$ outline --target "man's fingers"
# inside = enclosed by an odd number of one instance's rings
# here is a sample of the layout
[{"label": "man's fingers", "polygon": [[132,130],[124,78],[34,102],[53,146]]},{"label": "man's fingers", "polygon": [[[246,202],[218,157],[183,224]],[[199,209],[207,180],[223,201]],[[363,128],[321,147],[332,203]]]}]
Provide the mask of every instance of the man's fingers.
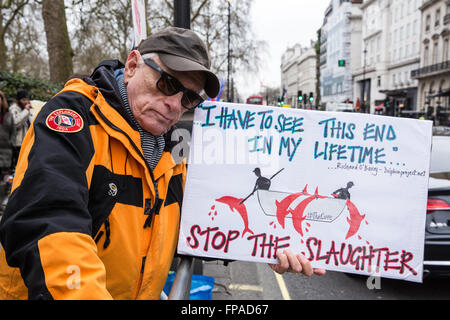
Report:
[{"label": "man's fingers", "polygon": [[300,273],[303,271],[303,267],[300,261],[297,256],[294,255],[291,251],[287,250],[286,253],[289,263],[290,267],[290,271],[294,273]]},{"label": "man's fingers", "polygon": [[287,272],[297,273],[301,273],[307,276],[311,276],[314,274],[319,275],[323,275],[327,272],[323,269],[319,268],[313,269],[310,262],[304,255],[300,254],[295,255],[289,250],[285,250],[283,251],[277,251],[276,255],[279,261],[279,264],[270,264],[270,267],[276,272],[280,274]]},{"label": "man's fingers", "polygon": [[326,270],[321,268],[314,268],[313,271],[315,275],[317,275],[322,276],[326,274]]},{"label": "man's fingers", "polygon": [[301,254],[299,254],[298,253],[297,258],[301,265],[302,269],[302,273],[307,276],[312,276],[314,272],[309,260],[304,256]]},{"label": "man's fingers", "polygon": [[276,269],[275,271],[281,274],[282,274],[288,270],[289,268],[289,261],[287,256],[285,253],[285,252],[278,251],[276,255],[279,260],[279,264],[274,266],[276,267]]}]

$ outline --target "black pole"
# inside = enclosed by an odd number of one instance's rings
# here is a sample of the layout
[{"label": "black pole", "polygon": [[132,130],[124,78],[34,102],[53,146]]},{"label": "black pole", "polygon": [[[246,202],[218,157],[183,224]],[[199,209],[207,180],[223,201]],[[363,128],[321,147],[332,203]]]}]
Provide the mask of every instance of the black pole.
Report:
[{"label": "black pole", "polygon": [[363,52],[364,54],[364,58],[363,75],[363,86],[362,91],[363,109],[364,114],[366,111],[365,99],[366,91],[366,78],[365,80],[366,74],[366,60],[367,48],[365,48]]},{"label": "black pole", "polygon": [[190,0],[174,0],[174,26],[177,27],[186,29],[190,29]]}]

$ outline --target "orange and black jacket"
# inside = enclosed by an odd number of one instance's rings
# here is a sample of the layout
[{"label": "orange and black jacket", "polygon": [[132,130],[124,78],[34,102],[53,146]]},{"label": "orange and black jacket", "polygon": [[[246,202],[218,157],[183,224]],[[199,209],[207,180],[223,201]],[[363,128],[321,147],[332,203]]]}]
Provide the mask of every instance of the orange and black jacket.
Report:
[{"label": "orange and black jacket", "polygon": [[[70,80],[62,90],[45,105],[36,117],[23,142],[12,188],[12,193],[0,225],[0,238],[3,248],[0,253],[0,299],[159,299],[176,249],[186,168],[185,162],[175,163],[170,152],[170,134],[166,135],[166,147],[156,168],[152,171],[144,160],[139,133],[123,109],[113,70],[124,66],[118,61],[104,61],[89,78]],[[49,116],[57,114],[61,109],[74,111],[79,117],[77,131],[63,132],[49,126]],[[155,198],[155,183],[159,192],[159,198]]]}]

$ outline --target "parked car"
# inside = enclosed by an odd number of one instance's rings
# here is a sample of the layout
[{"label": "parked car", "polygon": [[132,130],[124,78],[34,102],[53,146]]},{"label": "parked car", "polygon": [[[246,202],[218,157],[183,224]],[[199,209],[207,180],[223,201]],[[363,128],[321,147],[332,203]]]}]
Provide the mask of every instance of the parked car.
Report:
[{"label": "parked car", "polygon": [[450,136],[434,136],[433,140],[430,171],[425,232],[424,276],[450,276]]}]

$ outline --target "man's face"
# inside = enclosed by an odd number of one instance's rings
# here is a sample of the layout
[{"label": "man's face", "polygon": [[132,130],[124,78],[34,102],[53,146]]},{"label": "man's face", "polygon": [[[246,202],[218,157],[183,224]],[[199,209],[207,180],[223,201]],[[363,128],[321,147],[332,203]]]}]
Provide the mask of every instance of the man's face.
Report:
[{"label": "man's face", "polygon": [[28,98],[22,98],[19,100],[18,101],[19,106],[23,109],[26,105],[30,103],[30,99]]},{"label": "man's face", "polygon": [[[160,135],[166,133],[180,118],[187,109],[182,106],[181,101],[183,93],[179,92],[172,96],[166,96],[155,86],[160,77],[160,73],[143,63],[140,53],[135,50],[129,56],[125,66],[124,81],[126,85],[129,103],[133,115],[141,127],[153,135]],[[178,72],[168,69],[161,61],[157,55],[151,59],[158,64],[163,70],[179,80],[184,87],[199,93],[203,89],[205,81],[205,76],[199,72]]]}]

